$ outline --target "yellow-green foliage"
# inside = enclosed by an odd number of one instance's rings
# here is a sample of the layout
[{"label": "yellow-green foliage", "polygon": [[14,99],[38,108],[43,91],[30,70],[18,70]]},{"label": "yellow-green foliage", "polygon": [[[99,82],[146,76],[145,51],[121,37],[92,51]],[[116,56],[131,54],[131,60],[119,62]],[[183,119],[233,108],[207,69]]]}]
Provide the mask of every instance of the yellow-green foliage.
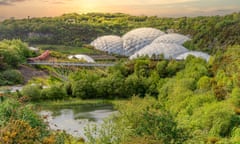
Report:
[{"label": "yellow-green foliage", "polygon": [[6,126],[2,127],[1,126],[0,135],[0,142],[5,143],[16,143],[20,144],[33,143],[40,143],[39,137],[40,139],[40,133],[38,129],[39,128],[33,128],[26,122],[22,120],[10,120],[10,122],[8,122]]},{"label": "yellow-green foliage", "polygon": [[48,130],[47,126],[40,117],[40,116],[36,114],[33,110],[33,106],[18,102],[18,101],[22,101],[20,97],[20,99],[16,99],[9,95],[8,96],[4,95],[3,96],[3,101],[0,102],[0,143],[7,144],[17,143],[18,144],[64,144],[68,137],[68,135],[64,133],[58,132],[53,132],[49,130]]},{"label": "yellow-green foliage", "polygon": [[[181,143],[187,138],[184,131],[182,129],[178,129],[176,124],[173,120],[170,114],[166,111],[164,109],[159,102],[157,102],[154,98],[146,97],[142,99],[138,97],[133,97],[131,100],[125,103],[120,103],[117,107],[118,111],[119,109],[119,114],[106,121],[101,128],[93,127],[89,127],[87,131],[87,136],[90,143],[94,143],[98,144],[107,143],[117,144],[122,143],[122,144],[131,142],[136,143],[144,139],[143,143],[147,144],[158,143],[163,143],[167,144],[176,143]],[[94,133],[97,133],[97,137],[94,136]]]}]

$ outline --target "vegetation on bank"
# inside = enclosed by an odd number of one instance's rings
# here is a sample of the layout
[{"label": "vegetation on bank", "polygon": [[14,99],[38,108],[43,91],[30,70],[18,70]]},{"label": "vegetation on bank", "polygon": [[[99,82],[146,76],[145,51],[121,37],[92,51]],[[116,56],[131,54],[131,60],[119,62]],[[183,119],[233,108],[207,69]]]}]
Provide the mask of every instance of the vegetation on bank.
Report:
[{"label": "vegetation on bank", "polygon": [[27,44],[24,43],[20,40],[2,40],[4,41],[0,41],[0,86],[5,85],[10,85],[19,84],[23,83],[23,77],[20,72],[20,71],[17,70],[18,66],[23,63],[26,62],[26,58],[31,56],[34,54],[27,48]]},{"label": "vegetation on bank", "polygon": [[88,45],[84,45],[80,47],[78,46],[73,46],[57,45],[48,45],[40,44],[42,45],[37,45],[35,46],[43,50],[48,50],[55,51],[65,54],[91,54],[95,55],[103,53],[103,52],[96,50],[92,47]]},{"label": "vegetation on bank", "polygon": [[[166,60],[152,61],[146,58],[142,58],[131,61],[121,62],[115,66],[101,71],[94,69],[82,69],[78,71],[70,73],[68,82],[57,82],[45,89],[41,88],[41,85],[28,85],[24,87],[22,95],[27,95],[32,101],[47,100],[57,100],[73,98],[88,99],[121,99],[126,98],[130,99],[128,102],[120,103],[117,107],[119,114],[106,121],[101,129],[94,127],[90,127],[85,131],[90,143],[152,143],[235,143],[240,140],[239,133],[240,116],[239,118],[240,84],[238,81],[240,70],[239,59],[240,61],[240,46],[229,46],[226,51],[219,51],[207,62],[202,59],[190,56],[184,61]],[[101,134],[97,137],[93,136],[96,131]]]},{"label": "vegetation on bank", "polygon": [[26,98],[24,97],[17,98],[17,97],[5,94],[1,94],[0,99],[0,143],[7,144],[11,144],[15,143],[20,144],[32,143],[37,144],[56,144],[77,143],[79,144],[84,143],[74,139],[70,136],[64,132],[58,131],[50,131],[47,125],[39,115],[34,112],[34,106],[26,102]]},{"label": "vegetation on bank", "polygon": [[[37,106],[46,107],[59,107],[76,106],[84,104],[83,105],[87,104],[85,105],[90,105],[107,104],[114,104],[115,102],[115,101],[103,99],[84,100],[77,98],[70,98],[66,100],[49,100],[33,102],[32,103]],[[126,100],[118,100],[118,102],[124,102],[128,100]]]},{"label": "vegetation on bank", "polygon": [[[163,61],[158,62],[157,67],[152,70],[145,66],[141,68],[139,77],[144,77],[148,78],[156,72],[159,77],[155,77],[156,83],[154,91],[145,90],[144,96],[140,93],[134,93],[145,98],[133,97],[126,103],[122,103],[117,106],[119,114],[105,121],[103,128],[89,127],[87,132],[90,143],[128,143],[135,144],[176,143],[219,143],[238,143],[240,140],[239,128],[240,120],[239,112],[240,90],[239,80],[238,82],[240,67],[239,63],[240,57],[240,51],[239,46],[228,47],[227,52],[219,52],[207,63],[201,59],[189,56],[186,61],[178,63],[174,66],[181,69],[171,69],[172,75],[167,75],[170,73],[161,73],[165,70],[157,71],[162,65],[168,63]],[[96,132],[100,133],[99,138],[91,134]],[[145,75],[148,69],[150,75]],[[162,67],[166,70],[166,66]]]}]

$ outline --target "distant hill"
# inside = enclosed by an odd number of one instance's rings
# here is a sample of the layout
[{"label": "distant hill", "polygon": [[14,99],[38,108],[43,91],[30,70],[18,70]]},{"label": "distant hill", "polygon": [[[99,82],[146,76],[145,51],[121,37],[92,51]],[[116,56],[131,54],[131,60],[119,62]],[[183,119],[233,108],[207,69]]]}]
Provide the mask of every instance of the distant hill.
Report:
[{"label": "distant hill", "polygon": [[211,53],[215,52],[216,49],[223,48],[230,45],[240,44],[240,13],[235,13],[224,16],[215,16],[197,17],[191,18],[187,17],[177,18],[161,18],[154,16],[135,16],[119,13],[114,14],[102,13],[96,13],[80,14],[72,13],[70,14],[65,14],[59,17],[49,18],[51,17],[22,19],[20,20],[10,19],[0,22],[0,40],[5,39],[20,39],[31,44],[48,44],[76,46],[80,46],[83,44],[87,44],[99,36],[111,34],[120,35],[120,36],[129,31],[135,28],[144,27],[151,27],[159,29],[166,32],[177,32],[182,34],[189,35],[192,39],[192,41],[185,43],[185,46],[190,49],[205,51]]}]

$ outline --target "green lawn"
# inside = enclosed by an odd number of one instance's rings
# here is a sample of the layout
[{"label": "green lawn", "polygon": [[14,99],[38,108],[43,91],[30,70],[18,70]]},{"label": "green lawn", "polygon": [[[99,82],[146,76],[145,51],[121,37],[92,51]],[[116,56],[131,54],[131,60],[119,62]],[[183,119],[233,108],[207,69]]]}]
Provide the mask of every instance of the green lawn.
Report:
[{"label": "green lawn", "polygon": [[63,53],[64,54],[100,54],[103,53],[99,51],[92,48],[84,47],[85,46],[81,47],[70,46],[60,45],[36,45],[36,47],[41,49],[44,50],[51,50]]}]

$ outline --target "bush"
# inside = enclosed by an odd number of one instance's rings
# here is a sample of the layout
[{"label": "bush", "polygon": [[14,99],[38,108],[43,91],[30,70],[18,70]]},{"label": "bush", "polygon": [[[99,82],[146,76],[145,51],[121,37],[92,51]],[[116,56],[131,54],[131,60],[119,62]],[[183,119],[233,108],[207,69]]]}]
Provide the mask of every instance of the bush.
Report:
[{"label": "bush", "polygon": [[198,89],[207,90],[211,89],[211,78],[207,77],[208,76],[205,76],[201,77],[197,83],[197,87]]},{"label": "bush", "polygon": [[4,40],[0,42],[0,57],[2,57],[2,59],[1,61],[12,67],[17,67],[20,63],[25,61],[27,57],[31,56],[31,54],[30,50],[27,49],[27,45],[21,41],[19,40]]},{"label": "bush", "polygon": [[52,99],[50,100],[64,99],[67,95],[66,91],[62,85],[54,85],[49,88],[44,89],[41,94],[41,98],[44,99]]},{"label": "bush", "polygon": [[58,144],[63,144],[65,139],[65,135],[56,134],[52,133],[48,129],[46,125],[40,117],[39,115],[34,112],[32,106],[30,105],[26,105],[23,103],[19,103],[16,99],[8,97],[6,100],[1,103],[0,108],[0,142],[5,144],[9,143],[13,144],[17,143],[18,144],[34,143],[53,144],[57,143]]},{"label": "bush", "polygon": [[113,99],[114,98],[123,98],[127,96],[127,94],[124,90],[123,88],[124,86],[124,80],[122,76],[118,74],[114,74],[116,75],[110,75],[107,77],[102,78],[97,81],[94,86],[96,88],[97,94],[97,98]]},{"label": "bush", "polygon": [[16,143],[20,144],[33,143],[39,143],[39,137],[40,134],[37,128],[33,128],[26,122],[22,120],[11,120],[6,126],[1,128],[0,132],[1,138],[0,136],[0,141],[4,143]]},{"label": "bush", "polygon": [[1,76],[0,78],[0,80],[2,76],[3,81],[5,81],[5,84],[11,85],[15,84],[19,84],[23,83],[23,77],[21,73],[17,70],[7,70],[3,72]]},{"label": "bush", "polygon": [[238,108],[240,108],[240,88],[237,87],[233,89],[231,95],[231,100],[234,106]]},{"label": "bush", "polygon": [[124,86],[125,90],[127,93],[127,97],[130,97],[134,95],[140,95],[138,96],[144,97],[148,88],[147,79],[148,78],[143,77],[139,77],[135,74],[133,74],[129,76],[125,79],[125,83]]},{"label": "bush", "polygon": [[73,95],[74,97],[78,97],[84,99],[88,99],[95,98],[97,97],[97,93],[96,93],[97,91],[93,85],[93,82],[90,81],[86,79],[82,79],[82,80],[77,81],[73,83],[72,89]]},{"label": "bush", "polygon": [[159,61],[156,66],[156,69],[160,77],[164,78],[167,74],[166,69],[166,68],[168,64],[169,63],[165,60],[161,61]]},{"label": "bush", "polygon": [[11,99],[7,99],[3,101],[0,105],[0,127],[4,125],[5,123],[9,121],[11,117],[16,117],[16,110],[18,110],[20,106],[20,103],[15,100]]},{"label": "bush", "polygon": [[[87,136],[89,140],[89,143],[94,143],[98,144],[105,143],[111,143],[115,144],[122,143],[127,143],[134,140],[135,142],[141,140],[145,138],[149,140],[144,144],[167,143],[165,144],[176,143],[183,143],[187,137],[186,133],[181,130],[177,128],[177,123],[174,121],[172,116],[166,111],[164,109],[154,98],[146,97],[143,100],[137,97],[133,97],[132,100],[127,103],[118,105],[119,114],[108,120],[106,120],[101,128],[93,127],[89,127],[87,130]],[[95,137],[94,132],[99,137]]]},{"label": "bush", "polygon": [[29,97],[32,101],[36,101],[40,100],[41,96],[41,86],[39,85],[27,85],[25,86],[24,86],[22,90],[22,94]]}]

